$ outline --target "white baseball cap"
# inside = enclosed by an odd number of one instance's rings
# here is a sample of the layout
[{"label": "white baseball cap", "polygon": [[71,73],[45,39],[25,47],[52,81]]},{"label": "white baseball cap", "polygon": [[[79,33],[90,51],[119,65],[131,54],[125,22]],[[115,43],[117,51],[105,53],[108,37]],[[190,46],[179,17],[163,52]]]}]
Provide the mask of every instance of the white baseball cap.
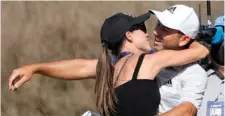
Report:
[{"label": "white baseball cap", "polygon": [[155,15],[161,23],[163,25],[169,28],[181,31],[183,33],[193,39],[195,39],[199,31],[200,24],[199,21],[198,17],[193,8],[183,5],[174,5],[170,7],[162,12],[154,10],[149,10],[149,12]]}]

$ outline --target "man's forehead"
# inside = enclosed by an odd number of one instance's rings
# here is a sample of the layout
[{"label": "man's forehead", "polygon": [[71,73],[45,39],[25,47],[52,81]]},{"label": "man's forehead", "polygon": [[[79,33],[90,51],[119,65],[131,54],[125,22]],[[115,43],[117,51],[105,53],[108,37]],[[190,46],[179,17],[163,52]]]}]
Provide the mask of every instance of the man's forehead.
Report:
[{"label": "man's forehead", "polygon": [[165,26],[161,23],[160,22],[159,20],[157,26],[157,27],[160,26],[162,30],[163,29],[166,30],[170,32],[179,32],[179,30],[173,29],[170,28]]},{"label": "man's forehead", "polygon": [[164,26],[159,20],[157,25],[159,26],[163,26],[161,27],[164,28],[168,30],[175,30],[170,28],[169,28],[165,26]]}]

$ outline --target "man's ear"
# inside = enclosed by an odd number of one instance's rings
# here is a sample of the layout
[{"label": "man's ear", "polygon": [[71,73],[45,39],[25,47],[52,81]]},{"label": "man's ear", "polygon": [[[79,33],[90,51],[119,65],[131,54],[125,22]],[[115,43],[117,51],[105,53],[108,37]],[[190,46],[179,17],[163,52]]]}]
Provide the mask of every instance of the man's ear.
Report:
[{"label": "man's ear", "polygon": [[125,33],[125,35],[126,39],[130,42],[132,42],[132,32],[128,31]]},{"label": "man's ear", "polygon": [[191,40],[192,39],[188,36],[184,35],[182,35],[179,42],[179,46],[181,47],[187,45]]}]

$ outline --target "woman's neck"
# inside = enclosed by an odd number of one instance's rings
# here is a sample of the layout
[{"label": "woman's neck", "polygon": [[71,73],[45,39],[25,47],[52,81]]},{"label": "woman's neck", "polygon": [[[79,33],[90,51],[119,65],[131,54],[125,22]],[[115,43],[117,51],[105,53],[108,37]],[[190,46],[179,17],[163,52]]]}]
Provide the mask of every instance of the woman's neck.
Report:
[{"label": "woman's neck", "polygon": [[134,54],[140,54],[144,52],[142,51],[137,49],[133,49],[124,47],[124,48],[121,49],[120,53],[124,52],[128,52],[128,51]]}]

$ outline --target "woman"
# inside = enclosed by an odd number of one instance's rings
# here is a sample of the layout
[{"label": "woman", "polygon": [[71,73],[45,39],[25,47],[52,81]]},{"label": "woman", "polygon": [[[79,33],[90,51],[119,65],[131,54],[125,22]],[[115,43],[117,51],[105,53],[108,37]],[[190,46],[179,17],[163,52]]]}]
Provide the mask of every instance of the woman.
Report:
[{"label": "woman", "polygon": [[[190,44],[189,49],[177,51],[169,50],[165,50],[151,54],[144,54],[151,50],[149,44],[148,40],[148,36],[144,22],[151,16],[147,13],[137,17],[133,17],[122,13],[118,13],[106,19],[101,29],[101,40],[103,48],[103,51],[98,61],[96,74],[97,74],[95,89],[96,101],[97,108],[101,115],[134,116],[140,115],[141,116],[149,116],[157,114],[157,110],[160,100],[160,95],[158,86],[155,77],[160,70],[161,69],[170,66],[177,66],[186,64],[198,60],[199,50],[202,46],[199,44],[194,42]],[[110,54],[118,55],[118,60],[114,66],[111,62]]]}]

